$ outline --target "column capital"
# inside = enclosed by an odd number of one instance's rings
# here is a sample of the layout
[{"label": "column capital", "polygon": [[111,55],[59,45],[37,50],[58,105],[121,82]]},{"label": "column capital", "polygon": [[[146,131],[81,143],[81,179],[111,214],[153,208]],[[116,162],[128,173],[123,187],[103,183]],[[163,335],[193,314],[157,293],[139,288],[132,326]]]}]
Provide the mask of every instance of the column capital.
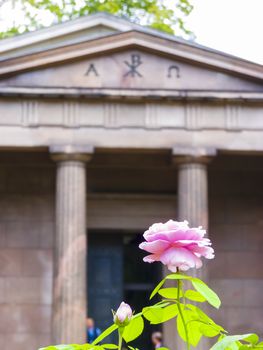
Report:
[{"label": "column capital", "polygon": [[86,162],[90,161],[92,157],[94,152],[94,148],[92,145],[64,144],[65,145],[62,144],[58,145],[51,145],[49,149],[51,156],[52,159],[57,162],[64,161],[75,161]]},{"label": "column capital", "polygon": [[207,147],[183,147],[177,146],[172,148],[172,163],[177,165],[184,164],[208,164],[212,159],[214,157],[217,155],[217,151],[215,148]]}]

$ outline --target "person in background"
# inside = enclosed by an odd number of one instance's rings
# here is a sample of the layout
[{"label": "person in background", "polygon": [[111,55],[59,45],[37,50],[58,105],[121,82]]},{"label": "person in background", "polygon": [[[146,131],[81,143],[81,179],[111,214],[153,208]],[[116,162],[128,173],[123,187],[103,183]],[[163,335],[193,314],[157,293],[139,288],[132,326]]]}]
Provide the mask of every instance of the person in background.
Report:
[{"label": "person in background", "polygon": [[151,338],[154,348],[154,349],[158,349],[162,347],[163,346],[162,341],[162,333],[160,332],[155,332],[151,334],[153,335],[152,336]]},{"label": "person in background", "polygon": [[87,341],[88,343],[92,343],[101,333],[101,330],[95,326],[94,320],[92,318],[88,318],[86,319],[87,337]]}]

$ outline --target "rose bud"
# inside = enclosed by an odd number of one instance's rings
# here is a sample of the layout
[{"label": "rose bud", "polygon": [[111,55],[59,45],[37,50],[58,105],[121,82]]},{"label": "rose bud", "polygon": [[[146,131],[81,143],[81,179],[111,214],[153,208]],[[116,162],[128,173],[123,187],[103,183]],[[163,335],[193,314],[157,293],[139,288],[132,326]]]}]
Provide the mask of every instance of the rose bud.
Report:
[{"label": "rose bud", "polygon": [[129,324],[133,314],[132,310],[130,306],[124,302],[122,302],[114,315],[114,322],[116,325],[125,327],[126,326]]}]

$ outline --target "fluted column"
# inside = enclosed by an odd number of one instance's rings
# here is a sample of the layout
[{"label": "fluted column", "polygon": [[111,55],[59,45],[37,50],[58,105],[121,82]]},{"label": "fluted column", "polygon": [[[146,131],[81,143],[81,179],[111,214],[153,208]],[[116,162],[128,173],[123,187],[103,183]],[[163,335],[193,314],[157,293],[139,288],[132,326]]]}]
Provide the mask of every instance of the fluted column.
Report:
[{"label": "fluted column", "polygon": [[56,232],[54,262],[54,279],[53,312],[52,325],[53,341],[55,344],[64,343],[82,343],[86,342],[85,326],[87,293],[86,292],[86,282],[87,276],[86,272],[87,254],[86,231],[86,162],[91,159],[92,151],[92,147],[62,146],[53,146],[50,150],[53,160],[57,162],[56,183]]},{"label": "fluted column", "polygon": [[[207,166],[212,157],[216,155],[215,149],[205,148],[201,149],[197,148],[183,148],[175,147],[172,153],[173,159],[173,163],[177,166],[178,176],[177,220],[182,221],[187,220],[190,226],[195,227],[201,226],[206,229],[208,229],[208,221],[209,217],[208,212],[208,177]],[[167,340],[166,343],[171,349],[180,349],[184,346],[180,338],[176,335],[174,322],[167,322],[164,326],[164,334]],[[205,261],[203,260],[204,265],[201,269],[191,271],[192,275],[208,281],[208,275]],[[207,340],[203,340],[197,348],[207,350],[209,347],[209,343]]]},{"label": "fluted column", "polygon": [[[208,236],[209,213],[208,204],[208,171],[207,167],[212,158],[216,153],[215,149],[200,149],[189,149],[186,153],[184,150],[181,154],[177,148],[173,150],[175,158],[174,158],[178,168],[178,221],[188,220],[190,226],[195,227],[201,226],[207,230],[207,238]],[[192,275],[208,282],[209,277],[205,259],[203,259],[203,266],[201,269],[193,270]],[[210,348],[208,339],[203,339],[197,348],[205,350]]]},{"label": "fluted column", "polygon": [[212,148],[185,148],[175,147],[172,152],[173,158],[173,163],[177,166],[178,174],[178,200],[177,207],[178,211],[177,218],[179,220],[185,220],[189,221],[190,226],[202,226],[206,229],[208,229],[208,184],[207,165],[216,154],[216,150]]},{"label": "fluted column", "polygon": [[204,157],[186,157],[177,157],[178,171],[178,221],[187,220],[191,226],[197,227],[198,226],[203,226],[206,230],[208,227],[208,193],[207,170],[207,165],[210,158]]},{"label": "fluted column", "polygon": [[[211,159],[216,153],[214,149],[197,149],[189,150],[181,155],[178,149],[174,149],[174,159],[178,169],[178,200],[177,204],[178,212],[178,221],[188,220],[190,226],[195,227],[201,226],[208,231],[208,222],[209,218],[208,211],[208,175],[207,166]],[[208,276],[207,269],[203,260],[204,265],[203,268],[194,271],[195,276],[207,280]]]}]

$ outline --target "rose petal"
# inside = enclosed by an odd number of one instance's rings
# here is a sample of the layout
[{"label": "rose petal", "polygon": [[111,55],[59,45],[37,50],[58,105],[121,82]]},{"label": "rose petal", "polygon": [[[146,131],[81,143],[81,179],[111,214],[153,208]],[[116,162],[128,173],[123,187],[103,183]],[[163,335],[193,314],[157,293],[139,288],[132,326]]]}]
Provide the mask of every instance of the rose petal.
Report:
[{"label": "rose petal", "polygon": [[168,248],[170,245],[171,244],[167,241],[161,240],[155,240],[157,241],[149,242],[142,242],[139,246],[139,248],[144,250],[150,253],[156,253],[161,252]]},{"label": "rose petal", "polygon": [[204,237],[206,231],[201,227],[190,228],[187,221],[180,222],[171,220],[164,223],[156,223],[149,227],[149,229],[144,232],[144,237],[146,242],[141,243],[139,247],[147,252],[152,253],[144,258],[144,261],[149,262],[160,261],[165,265],[167,265],[170,270],[174,272],[178,269],[184,271],[194,267],[198,268],[202,266],[202,262],[200,258],[203,257],[210,259],[214,258],[214,251],[211,245],[210,239]]},{"label": "rose petal", "polygon": [[150,254],[152,255],[148,255],[143,258],[144,263],[145,262],[152,263],[158,261],[159,261],[159,256],[155,254]]},{"label": "rose petal", "polygon": [[168,268],[172,266],[175,266],[179,268],[182,266],[185,268],[191,268],[196,267],[200,267],[201,260],[193,253],[184,248],[176,248],[172,247],[164,252],[164,253],[160,255],[160,261],[164,264],[168,266]]}]

